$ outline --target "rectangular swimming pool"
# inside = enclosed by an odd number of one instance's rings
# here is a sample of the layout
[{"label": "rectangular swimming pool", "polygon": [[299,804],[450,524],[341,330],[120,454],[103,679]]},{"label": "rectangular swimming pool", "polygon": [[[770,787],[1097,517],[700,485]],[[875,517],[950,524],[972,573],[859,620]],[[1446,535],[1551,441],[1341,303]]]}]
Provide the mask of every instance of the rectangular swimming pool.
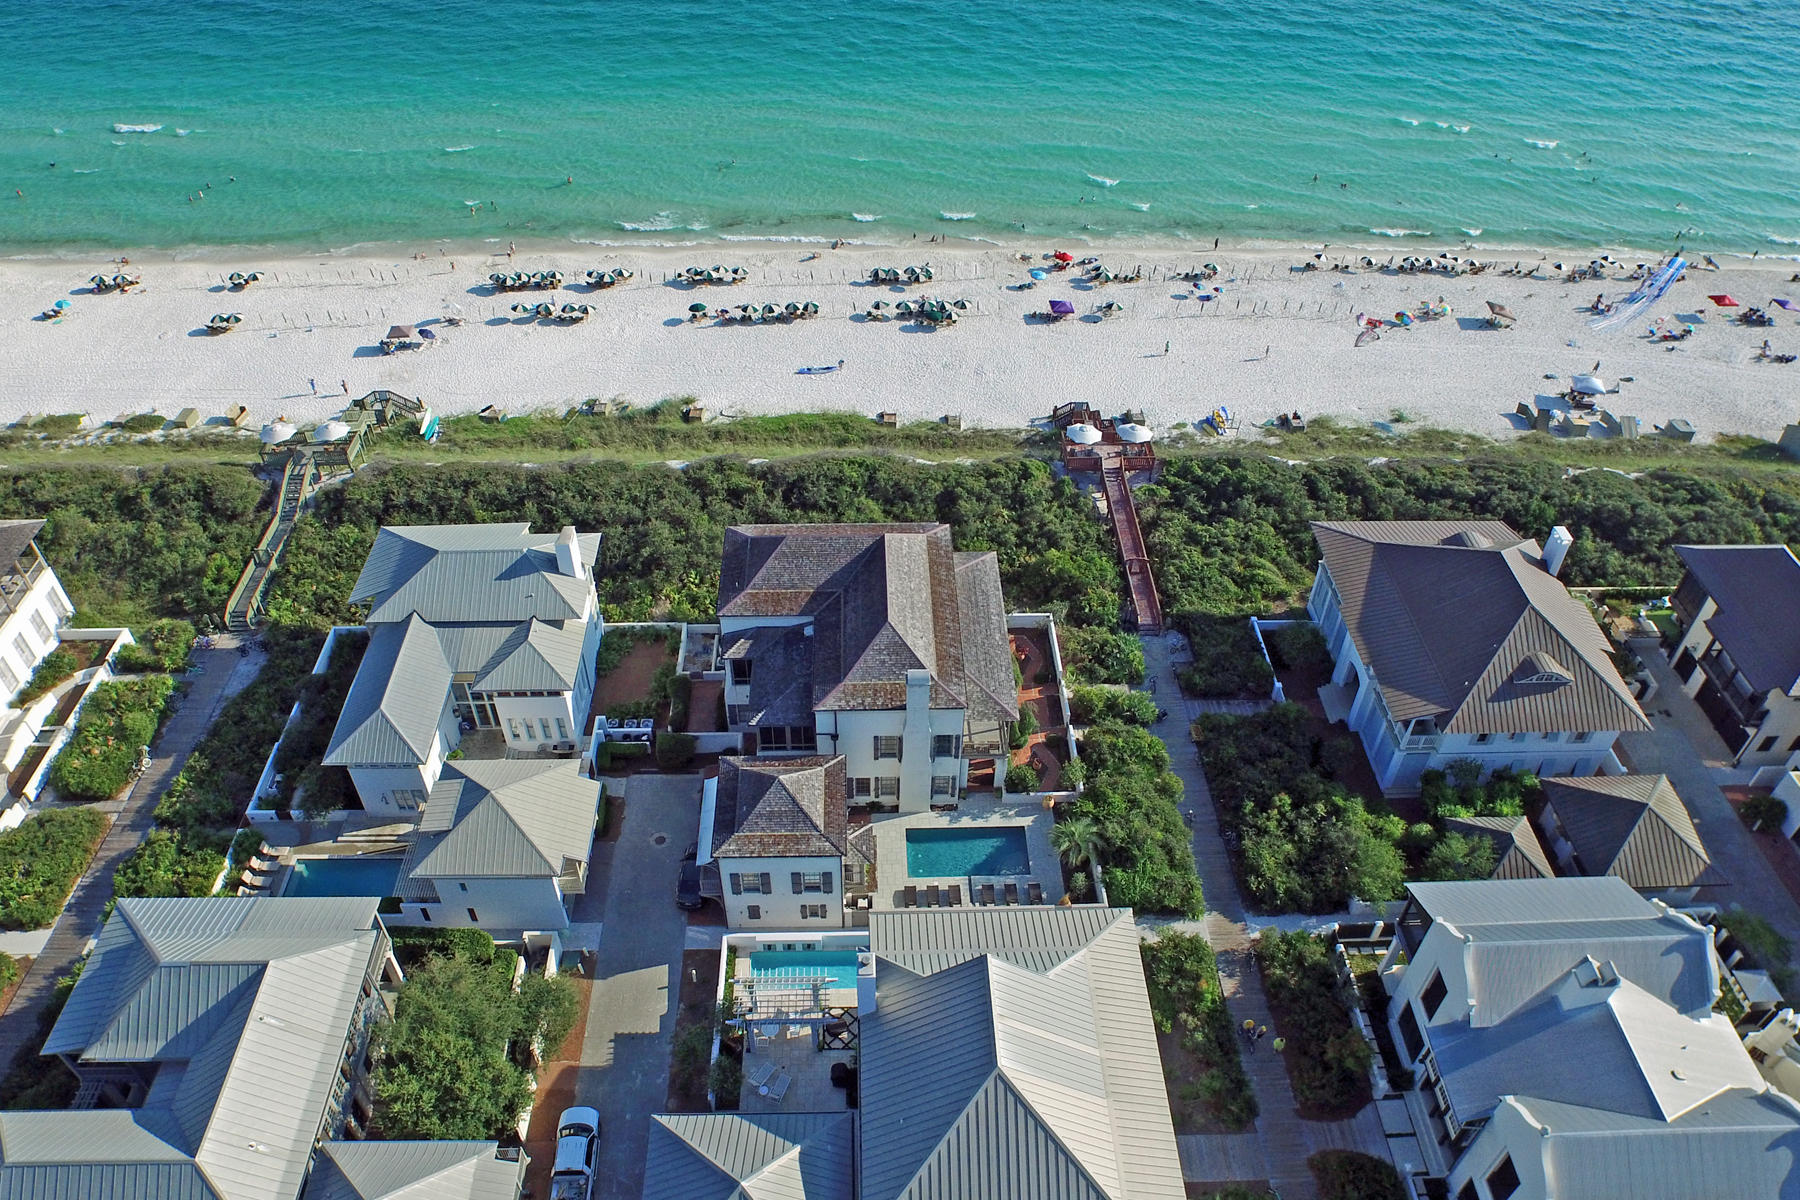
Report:
[{"label": "rectangular swimming pool", "polygon": [[940,878],[974,875],[1026,875],[1030,873],[1030,861],[1025,830],[1023,826],[985,826],[969,828],[912,828],[905,831],[907,850],[907,874],[914,878]]},{"label": "rectangular swimming pool", "polygon": [[774,951],[761,950],[750,953],[751,976],[757,980],[810,980],[828,978],[832,981],[825,986],[837,988],[856,988],[858,972],[858,954],[854,951]]},{"label": "rectangular swimming pool", "polygon": [[368,855],[297,859],[281,895],[288,897],[389,896],[394,894],[401,862],[400,857]]}]

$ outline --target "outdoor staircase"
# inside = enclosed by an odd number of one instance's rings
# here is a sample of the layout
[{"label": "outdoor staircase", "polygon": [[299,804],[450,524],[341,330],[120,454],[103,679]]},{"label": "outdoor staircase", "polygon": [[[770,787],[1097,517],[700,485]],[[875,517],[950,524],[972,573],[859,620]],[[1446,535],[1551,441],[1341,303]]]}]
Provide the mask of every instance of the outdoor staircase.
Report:
[{"label": "outdoor staircase", "polygon": [[284,470],[274,511],[261,539],[252,552],[251,558],[229,598],[225,615],[226,629],[240,633],[250,632],[261,615],[266,585],[277,566],[289,535],[312,489],[316,471],[309,450],[300,449],[291,454]]},{"label": "outdoor staircase", "polygon": [[1102,481],[1108,509],[1115,531],[1140,634],[1160,634],[1164,627],[1160,601],[1136,513],[1134,500],[1123,467],[1107,464],[1102,471]]}]

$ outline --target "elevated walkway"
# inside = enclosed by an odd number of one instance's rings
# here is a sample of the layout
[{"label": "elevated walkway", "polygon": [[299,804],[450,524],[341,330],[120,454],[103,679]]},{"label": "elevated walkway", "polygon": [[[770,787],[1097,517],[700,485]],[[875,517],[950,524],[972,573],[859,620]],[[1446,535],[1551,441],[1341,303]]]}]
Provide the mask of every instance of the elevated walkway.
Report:
[{"label": "elevated walkway", "polygon": [[234,632],[249,632],[260,618],[267,584],[278,564],[288,538],[305,502],[319,482],[322,473],[309,449],[299,447],[289,455],[279,486],[275,507],[265,531],[228,600],[225,616],[227,629]]},{"label": "elevated walkway", "polygon": [[[1140,634],[1162,634],[1164,627],[1163,613],[1124,466],[1113,461],[1111,455],[1102,455],[1103,461],[1101,473],[1108,511],[1115,531]],[[1110,447],[1094,447],[1104,452]]]}]

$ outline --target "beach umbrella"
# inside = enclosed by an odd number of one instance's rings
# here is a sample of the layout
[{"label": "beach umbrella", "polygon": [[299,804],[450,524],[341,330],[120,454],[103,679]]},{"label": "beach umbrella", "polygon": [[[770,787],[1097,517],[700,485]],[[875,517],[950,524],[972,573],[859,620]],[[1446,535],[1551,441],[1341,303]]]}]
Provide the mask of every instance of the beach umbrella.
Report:
[{"label": "beach umbrella", "polygon": [[1735,298],[1728,294],[1712,294],[1707,297],[1716,305],[1722,308],[1727,307],[1735,307],[1739,306],[1739,302]]},{"label": "beach umbrella", "polygon": [[1149,442],[1153,437],[1153,431],[1148,427],[1132,423],[1124,423],[1116,426],[1115,431],[1123,441],[1134,443]]},{"label": "beach umbrella", "polygon": [[1056,251],[1053,256],[1054,260],[1058,262],[1067,263],[1073,261],[1073,254],[1063,251]]},{"label": "beach umbrella", "polygon": [[285,421],[276,421],[263,426],[259,435],[260,440],[265,444],[272,445],[284,442],[293,436],[296,431],[294,425]]},{"label": "beach umbrella", "polygon": [[1797,305],[1793,302],[1783,298],[1774,298],[1772,303],[1786,310],[1793,311],[1800,310],[1800,305]]},{"label": "beach umbrella", "polygon": [[691,313],[702,313],[706,312],[708,307],[706,303],[702,302],[695,302],[689,306],[688,311]]},{"label": "beach umbrella", "polygon": [[347,437],[350,431],[348,425],[340,420],[332,419],[320,424],[312,431],[311,440],[315,443],[328,443],[337,441]]},{"label": "beach umbrella", "polygon": [[1571,390],[1582,395],[1605,395],[1611,390],[1603,379],[1595,375],[1589,374],[1578,374],[1571,377]]},{"label": "beach umbrella", "polygon": [[1029,272],[1029,276],[1034,280],[1042,281],[1048,277],[1048,273],[1041,269],[1034,269]]},{"label": "beach umbrella", "polygon": [[55,301],[52,307],[58,310],[66,309],[70,307],[70,302],[65,299],[60,299]]},{"label": "beach umbrella", "polygon": [[1090,445],[1099,442],[1103,436],[1100,430],[1085,423],[1077,423],[1066,427],[1065,436],[1070,440],[1079,444]]},{"label": "beach umbrella", "polygon": [[1486,305],[1492,315],[1507,320],[1516,320],[1515,316],[1508,307],[1490,300]]},{"label": "beach umbrella", "polygon": [[1064,300],[1050,300],[1049,305],[1049,310],[1052,314],[1061,315],[1071,315],[1075,312],[1072,302]]}]

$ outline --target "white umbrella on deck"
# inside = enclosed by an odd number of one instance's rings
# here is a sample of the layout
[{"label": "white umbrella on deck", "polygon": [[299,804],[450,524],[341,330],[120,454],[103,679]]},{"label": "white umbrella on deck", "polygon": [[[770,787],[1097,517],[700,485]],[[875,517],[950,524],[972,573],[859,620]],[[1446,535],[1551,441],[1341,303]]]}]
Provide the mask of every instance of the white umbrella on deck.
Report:
[{"label": "white umbrella on deck", "polygon": [[1153,437],[1153,431],[1147,427],[1131,423],[1127,423],[1116,426],[1116,432],[1123,441],[1134,443],[1149,442]]},{"label": "white umbrella on deck", "polygon": [[1066,427],[1065,434],[1070,441],[1085,445],[1090,445],[1099,442],[1103,436],[1100,430],[1090,425],[1083,423],[1077,423]]}]

